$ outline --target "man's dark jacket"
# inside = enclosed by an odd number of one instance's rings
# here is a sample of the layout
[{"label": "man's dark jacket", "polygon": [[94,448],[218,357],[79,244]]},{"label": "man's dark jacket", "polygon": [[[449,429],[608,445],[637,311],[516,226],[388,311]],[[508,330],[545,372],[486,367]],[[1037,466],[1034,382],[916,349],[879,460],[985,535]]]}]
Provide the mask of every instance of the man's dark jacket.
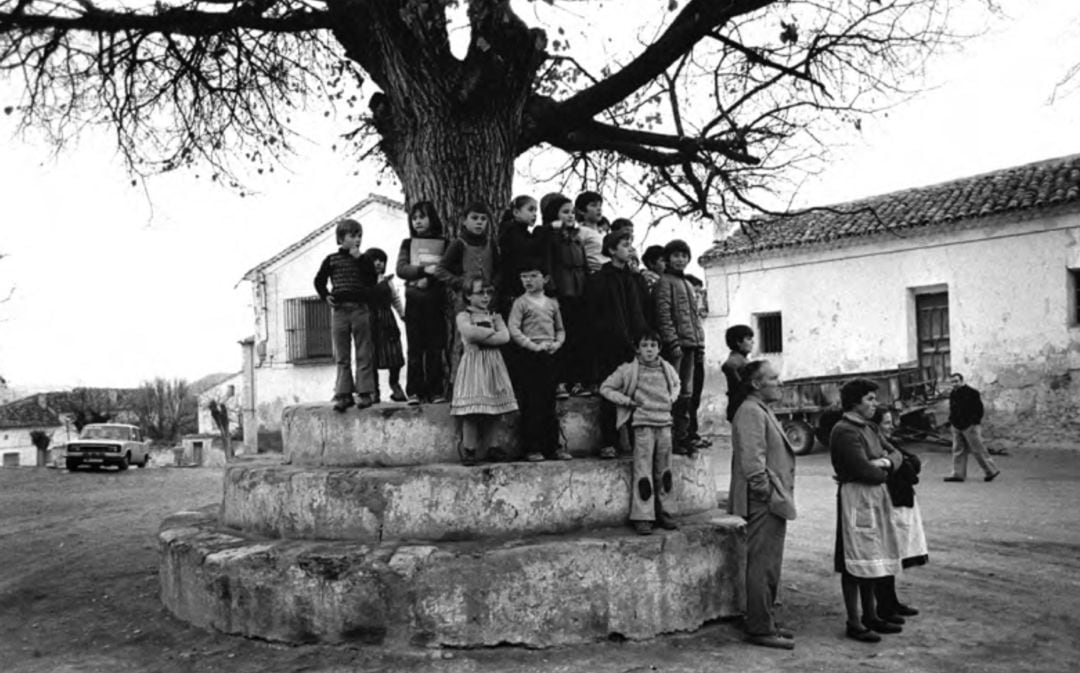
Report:
[{"label": "man's dark jacket", "polygon": [[980,424],[983,416],[984,410],[979,392],[968,385],[962,385],[955,388],[950,394],[950,410],[949,421],[952,426],[959,430],[964,430],[974,425]]}]

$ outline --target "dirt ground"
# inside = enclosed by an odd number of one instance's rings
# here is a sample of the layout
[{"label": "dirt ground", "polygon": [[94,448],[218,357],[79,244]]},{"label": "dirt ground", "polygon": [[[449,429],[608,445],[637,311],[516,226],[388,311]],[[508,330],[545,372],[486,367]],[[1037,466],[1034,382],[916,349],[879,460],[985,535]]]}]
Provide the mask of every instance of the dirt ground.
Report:
[{"label": "dirt ground", "polygon": [[838,578],[830,572],[835,492],[827,456],[819,453],[799,459],[797,490],[800,518],[790,526],[784,570],[782,619],[797,632],[795,652],[766,650],[742,643],[736,623],[719,621],[693,633],[672,635],[646,642],[612,642],[536,651],[519,648],[400,652],[341,647],[289,646],[203,632],[172,618],[158,602],[156,530],[165,514],[220,500],[221,473],[210,469],[165,469],[69,473],[45,468],[0,470],[0,671],[9,672],[293,672],[409,671],[490,672],[588,671],[619,673],[698,671],[1002,671],[1080,671],[1080,451],[1023,450],[998,460],[1004,474],[992,484],[985,484],[972,464],[974,478],[963,484],[944,484],[949,457],[939,448],[917,447],[927,465],[918,491],[931,550],[931,563],[899,579],[901,598],[923,611],[898,634],[874,646],[843,639],[843,615]]}]

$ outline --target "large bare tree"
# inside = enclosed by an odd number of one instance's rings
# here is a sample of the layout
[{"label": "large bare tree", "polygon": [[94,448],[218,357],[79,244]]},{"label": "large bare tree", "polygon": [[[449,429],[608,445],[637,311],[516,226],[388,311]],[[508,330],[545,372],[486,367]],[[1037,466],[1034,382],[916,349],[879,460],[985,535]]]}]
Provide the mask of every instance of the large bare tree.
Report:
[{"label": "large bare tree", "polygon": [[[261,171],[288,151],[294,119],[313,111],[327,115],[363,154],[377,153],[402,183],[406,200],[432,199],[444,215],[455,213],[469,200],[508,201],[516,158],[536,148],[555,147],[567,153],[568,176],[589,185],[620,179],[645,202],[673,213],[735,214],[824,143],[818,123],[858,125],[860,116],[896,93],[916,87],[926,56],[955,37],[948,26],[952,0],[629,0],[605,3],[598,0],[158,0],[0,0],[0,69],[23,82],[24,96],[6,109],[62,142],[87,124],[108,124],[133,171],[143,174],[209,164],[214,179],[236,184],[238,159]],[[454,52],[451,37],[458,21],[468,33],[467,49]],[[624,45],[598,66],[596,56],[608,43]],[[615,7],[621,20],[597,20]],[[368,99],[366,112],[356,104],[361,96]]]}]

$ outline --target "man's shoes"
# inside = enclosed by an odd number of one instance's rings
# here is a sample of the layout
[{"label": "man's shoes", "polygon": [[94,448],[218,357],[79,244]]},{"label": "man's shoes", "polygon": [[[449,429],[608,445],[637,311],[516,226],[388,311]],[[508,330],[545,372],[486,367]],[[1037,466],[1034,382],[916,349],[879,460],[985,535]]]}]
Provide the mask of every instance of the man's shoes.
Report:
[{"label": "man's shoes", "polygon": [[572,460],[573,456],[565,448],[561,448],[556,451],[554,455],[555,459],[560,460]]},{"label": "man's shoes", "polygon": [[878,617],[881,621],[896,625],[902,625],[906,623],[906,620],[901,616],[895,613],[888,615],[883,615],[879,614]]},{"label": "man's shoes", "polygon": [[616,450],[614,446],[605,446],[600,449],[599,456],[600,458],[611,459],[616,458],[617,454]]},{"label": "man's shoes", "polygon": [[791,630],[781,626],[778,623],[775,628],[776,628],[776,635],[783,638],[790,639],[794,639],[794,632]]},{"label": "man's shoes", "polygon": [[653,526],[652,522],[646,521],[633,521],[632,524],[637,534],[642,535],[650,535],[653,531]]},{"label": "man's shoes", "polygon": [[420,399],[417,395],[412,395],[407,398],[407,402],[408,406],[420,406]]},{"label": "man's shoes", "polygon": [[872,620],[866,620],[863,622],[864,626],[873,631],[882,634],[897,634],[902,632],[902,627],[879,619]]},{"label": "man's shoes", "polygon": [[376,401],[371,393],[362,393],[357,396],[357,400],[356,404],[359,409],[363,409],[372,406]]},{"label": "man's shoes", "polygon": [[555,391],[556,399],[560,400],[567,399],[570,395],[564,383],[559,383],[556,387],[556,393]]},{"label": "man's shoes", "polygon": [[527,454],[525,459],[529,462],[542,462],[545,460],[543,455],[539,452],[534,451]]},{"label": "man's shoes", "polygon": [[338,412],[344,412],[350,407],[354,405],[354,402],[351,395],[334,398],[333,409]]},{"label": "man's shoes", "polygon": [[675,530],[679,529],[679,524],[671,515],[666,512],[660,512],[656,518],[656,525],[666,530]]},{"label": "man's shoes", "polygon": [[881,641],[881,637],[870,629],[865,627],[860,629],[848,624],[846,628],[846,635],[847,637],[861,642],[876,643]]},{"label": "man's shoes", "polygon": [[504,462],[508,460],[508,457],[501,447],[497,446],[493,446],[488,448],[487,457],[488,462]]},{"label": "man's shoes", "polygon": [[999,470],[987,475],[983,478],[985,482],[991,482],[1000,475],[1001,471]]},{"label": "man's shoes", "polygon": [[430,400],[431,404],[442,404],[447,402],[447,398],[442,395],[436,395]]},{"label": "man's shoes", "polygon": [[910,606],[896,602],[894,610],[894,614],[903,616],[904,617],[910,617],[917,616],[920,612],[918,610]]},{"label": "man's shoes", "polygon": [[399,384],[395,383],[391,383],[391,394],[390,399],[395,402],[405,402],[408,398],[405,393],[402,389]]},{"label": "man's shoes", "polygon": [[777,649],[794,650],[794,640],[788,638],[782,637],[777,634],[769,634],[765,635],[748,635],[747,642],[755,645]]},{"label": "man's shoes", "polygon": [[957,483],[966,481],[965,479],[957,476],[946,476],[943,481],[946,482],[952,482]]}]

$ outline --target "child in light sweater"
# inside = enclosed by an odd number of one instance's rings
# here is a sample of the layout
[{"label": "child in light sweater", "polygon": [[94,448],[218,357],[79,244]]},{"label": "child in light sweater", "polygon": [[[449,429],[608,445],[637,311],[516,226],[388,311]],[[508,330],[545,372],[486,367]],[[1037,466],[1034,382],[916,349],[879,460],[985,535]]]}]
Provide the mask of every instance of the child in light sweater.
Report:
[{"label": "child in light sweater", "polygon": [[547,278],[543,270],[543,262],[536,258],[523,260],[518,264],[520,281],[525,292],[515,300],[510,311],[508,327],[511,338],[517,350],[514,356],[515,366],[511,371],[517,392],[521,415],[521,440],[528,462],[538,462],[547,459],[569,460],[572,456],[560,443],[560,428],[556,410],[556,376],[555,355],[565,342],[565,332],[558,301],[543,294]]},{"label": "child in light sweater", "polygon": [[672,406],[678,398],[680,387],[678,374],[672,366],[660,358],[660,340],[657,334],[649,332],[638,339],[636,359],[619,366],[601,385],[600,394],[617,407],[616,427],[630,424],[633,440],[633,463],[630,517],[631,524],[640,535],[650,535],[655,524],[670,531],[679,526],[667,509],[673,489],[671,465],[672,445]]}]

